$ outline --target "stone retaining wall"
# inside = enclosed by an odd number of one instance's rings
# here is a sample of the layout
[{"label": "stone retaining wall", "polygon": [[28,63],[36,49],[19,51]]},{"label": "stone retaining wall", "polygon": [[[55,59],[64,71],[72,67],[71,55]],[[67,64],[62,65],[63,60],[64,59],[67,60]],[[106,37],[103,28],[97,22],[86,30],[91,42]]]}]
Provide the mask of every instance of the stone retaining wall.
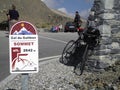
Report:
[{"label": "stone retaining wall", "polygon": [[114,63],[115,61],[120,60],[120,0],[94,0],[93,6],[90,10],[95,12],[95,19],[96,17],[98,21],[97,22],[98,24],[97,25],[99,29],[102,36],[102,37],[99,49],[98,49],[94,52],[95,56],[90,57],[90,59],[94,59],[99,61],[100,63],[104,62],[106,66],[107,65],[110,65]]}]

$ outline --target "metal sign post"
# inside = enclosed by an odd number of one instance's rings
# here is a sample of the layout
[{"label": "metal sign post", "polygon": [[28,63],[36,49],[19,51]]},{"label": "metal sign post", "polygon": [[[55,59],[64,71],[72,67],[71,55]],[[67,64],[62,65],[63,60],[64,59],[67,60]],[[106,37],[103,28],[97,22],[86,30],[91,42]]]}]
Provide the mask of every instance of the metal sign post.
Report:
[{"label": "metal sign post", "polygon": [[31,23],[25,21],[22,21],[18,22],[12,26],[10,31],[9,38],[9,45],[10,53],[9,51],[10,55],[10,73],[21,73],[22,75],[22,90],[28,90],[28,80],[29,74],[27,73],[37,73],[38,71],[38,57],[39,59],[38,54],[38,37],[36,29]]},{"label": "metal sign post", "polygon": [[30,74],[26,73],[27,74],[23,73],[21,78],[22,86],[22,90],[29,90],[29,83],[28,85],[29,79],[29,75]]}]

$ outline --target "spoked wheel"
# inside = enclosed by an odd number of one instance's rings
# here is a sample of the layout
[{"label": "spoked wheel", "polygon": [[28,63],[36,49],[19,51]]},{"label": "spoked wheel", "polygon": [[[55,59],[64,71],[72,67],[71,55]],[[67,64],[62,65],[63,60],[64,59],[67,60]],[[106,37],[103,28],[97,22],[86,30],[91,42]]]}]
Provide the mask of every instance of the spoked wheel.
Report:
[{"label": "spoked wheel", "polygon": [[77,65],[74,71],[77,75],[82,75],[85,67],[86,62],[88,58],[88,45],[86,45],[83,53],[82,58],[79,59],[81,59],[79,63]]},{"label": "spoked wheel", "polygon": [[75,49],[75,42],[76,41],[72,40],[68,42],[65,47],[62,53],[61,62],[65,64],[69,64],[68,63],[70,60],[70,56],[74,53]]}]

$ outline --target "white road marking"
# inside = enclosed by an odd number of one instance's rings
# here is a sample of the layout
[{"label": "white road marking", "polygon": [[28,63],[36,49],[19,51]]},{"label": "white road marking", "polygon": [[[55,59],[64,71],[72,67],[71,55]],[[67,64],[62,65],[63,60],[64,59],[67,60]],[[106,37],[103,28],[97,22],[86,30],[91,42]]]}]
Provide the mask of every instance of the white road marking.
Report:
[{"label": "white road marking", "polygon": [[52,56],[39,59],[39,61],[47,60],[57,58],[58,58],[62,55],[58,55],[56,56]]},{"label": "white road marking", "polygon": [[38,36],[41,38],[49,39],[50,40],[60,42],[66,44],[68,42],[65,41],[52,38],[51,38],[44,36]]}]

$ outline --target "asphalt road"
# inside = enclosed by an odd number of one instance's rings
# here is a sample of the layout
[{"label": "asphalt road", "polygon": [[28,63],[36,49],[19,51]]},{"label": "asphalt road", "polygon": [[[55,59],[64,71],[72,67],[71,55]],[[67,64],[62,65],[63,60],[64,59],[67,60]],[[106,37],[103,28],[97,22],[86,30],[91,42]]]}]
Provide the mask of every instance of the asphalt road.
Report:
[{"label": "asphalt road", "polygon": [[8,71],[9,67],[9,41],[7,36],[8,34],[8,32],[3,32],[5,31],[1,32],[0,30],[0,80],[2,80],[9,75],[9,69]]},{"label": "asphalt road", "polygon": [[39,36],[39,52],[40,58],[52,56],[60,55],[61,54],[63,49],[68,41],[72,39],[76,39],[78,37],[77,34],[78,33],[40,33]]},{"label": "asphalt road", "polygon": [[[52,56],[61,55],[63,49],[68,41],[72,39],[77,39],[78,36],[77,33],[66,33],[60,32],[62,33],[58,32],[60,33],[41,33],[40,31],[39,36],[39,58],[49,57]],[[4,79],[9,75],[10,75],[9,70],[9,40],[8,35],[10,34],[6,31],[0,31],[0,81]]]}]

